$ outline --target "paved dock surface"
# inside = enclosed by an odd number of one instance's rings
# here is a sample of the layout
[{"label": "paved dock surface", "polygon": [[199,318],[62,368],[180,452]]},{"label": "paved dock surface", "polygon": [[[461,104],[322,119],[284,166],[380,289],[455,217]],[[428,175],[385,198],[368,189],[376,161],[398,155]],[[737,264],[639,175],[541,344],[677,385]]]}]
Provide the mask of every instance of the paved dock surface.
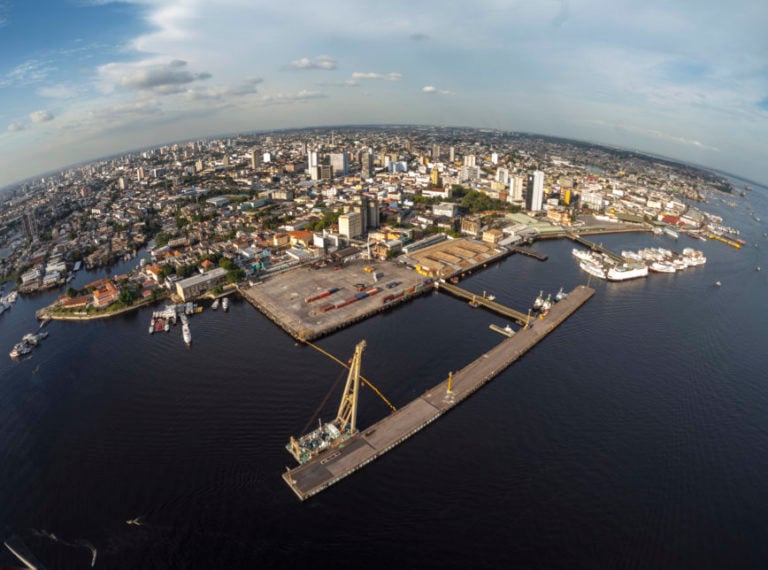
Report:
[{"label": "paved dock surface", "polygon": [[594,294],[594,289],[579,285],[563,300],[553,306],[546,318],[536,320],[529,328],[521,330],[472,362],[453,376],[451,393],[447,393],[447,379],[403,407],[396,412],[357,434],[338,447],[327,450],[306,463],[284,473],[283,478],[302,501],[311,497],[372,461],[421,429],[455,406],[517,360],[572,314]]}]

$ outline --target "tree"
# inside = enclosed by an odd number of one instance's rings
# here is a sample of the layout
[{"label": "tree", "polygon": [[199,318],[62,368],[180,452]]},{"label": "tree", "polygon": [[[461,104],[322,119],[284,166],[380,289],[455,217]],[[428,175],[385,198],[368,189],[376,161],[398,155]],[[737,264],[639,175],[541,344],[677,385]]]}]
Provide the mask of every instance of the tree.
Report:
[{"label": "tree", "polygon": [[227,273],[227,282],[231,284],[236,283],[240,281],[244,278],[245,272],[241,269],[238,268],[234,269],[230,269]]},{"label": "tree", "polygon": [[166,232],[162,232],[158,233],[155,239],[156,244],[158,247],[162,247],[166,245],[169,241],[171,236]]},{"label": "tree", "polygon": [[118,298],[120,302],[124,304],[129,306],[133,304],[134,299],[134,295],[132,290],[126,288],[120,291]]},{"label": "tree", "polygon": [[76,297],[77,295],[77,290],[73,289],[72,287],[68,287],[66,291],[66,293],[67,297],[72,298]]}]

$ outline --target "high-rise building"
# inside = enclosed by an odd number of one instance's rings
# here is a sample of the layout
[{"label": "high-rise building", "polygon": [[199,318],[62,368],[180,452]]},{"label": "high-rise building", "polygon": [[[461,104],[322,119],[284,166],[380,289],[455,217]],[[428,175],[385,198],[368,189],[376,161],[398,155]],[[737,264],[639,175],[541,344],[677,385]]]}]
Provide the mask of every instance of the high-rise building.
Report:
[{"label": "high-rise building", "polygon": [[380,225],[380,209],[378,200],[374,198],[368,201],[367,208],[367,228],[378,228]]},{"label": "high-rise building", "polygon": [[437,161],[439,159],[440,155],[440,145],[438,144],[433,144],[431,153],[431,157],[433,161]]},{"label": "high-rise building", "polygon": [[310,176],[312,180],[318,180],[318,168],[317,170],[318,162],[317,151],[308,151],[308,169]]},{"label": "high-rise building", "polygon": [[143,167],[139,167],[137,170],[137,177],[138,181],[143,181],[146,177],[146,175]]},{"label": "high-rise building", "polygon": [[30,211],[25,213],[24,213],[21,219],[22,229],[25,238],[32,240],[36,237],[38,232],[37,225],[36,217],[34,211]]},{"label": "high-rise building", "polygon": [[491,162],[494,164],[498,164],[498,153],[494,152],[491,156]]},{"label": "high-rise building", "polygon": [[508,169],[504,168],[498,168],[496,172],[496,181],[506,186],[509,182],[509,173]]},{"label": "high-rise building", "polygon": [[330,154],[330,163],[333,168],[333,172],[335,176],[345,176],[348,172],[348,154],[346,151],[339,153],[334,153]]},{"label": "high-rise building", "polygon": [[471,167],[477,166],[476,165],[476,159],[475,155],[465,155],[464,158],[464,166]]},{"label": "high-rise building", "polygon": [[271,161],[271,153],[267,152],[265,153],[263,153],[263,155],[262,159],[264,163],[270,163]]},{"label": "high-rise building", "polygon": [[449,149],[449,160],[450,162],[454,162],[455,160],[455,147],[451,146]]},{"label": "high-rise building", "polygon": [[524,180],[522,176],[515,175],[509,178],[509,199],[511,202],[518,203],[522,202],[523,198],[523,194]]},{"label": "high-rise building", "polygon": [[361,158],[361,177],[365,179],[371,178],[375,175],[374,166],[374,159],[373,154],[369,151],[363,151]]},{"label": "high-rise building", "polygon": [[329,164],[323,164],[316,167],[317,175],[316,179],[330,181],[333,179],[334,168]]},{"label": "high-rise building", "polygon": [[462,182],[467,181],[472,181],[480,179],[480,168],[477,166],[466,166],[462,166],[460,173],[460,178]]},{"label": "high-rise building", "polygon": [[362,221],[362,215],[358,212],[349,212],[339,216],[339,234],[351,238],[359,237],[363,234]]},{"label": "high-rise building", "polygon": [[437,187],[441,185],[441,180],[440,173],[436,167],[433,167],[431,171],[431,184],[432,186]]},{"label": "high-rise building", "polygon": [[534,171],[533,174],[528,175],[526,189],[526,194],[525,201],[527,210],[536,212],[542,210],[543,203],[544,173],[540,171]]},{"label": "high-rise building", "polygon": [[250,159],[251,169],[255,170],[258,169],[259,165],[259,158],[258,151],[255,149],[250,151]]}]

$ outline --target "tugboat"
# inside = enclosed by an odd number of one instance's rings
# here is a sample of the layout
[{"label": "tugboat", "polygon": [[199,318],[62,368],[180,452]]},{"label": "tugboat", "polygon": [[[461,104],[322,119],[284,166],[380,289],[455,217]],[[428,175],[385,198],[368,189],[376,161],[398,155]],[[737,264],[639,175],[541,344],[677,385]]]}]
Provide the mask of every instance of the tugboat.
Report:
[{"label": "tugboat", "polygon": [[564,299],[568,296],[568,294],[564,292],[563,288],[561,287],[558,292],[555,296],[555,301],[558,302]]},{"label": "tugboat", "polygon": [[533,307],[534,310],[539,310],[541,309],[544,302],[543,293],[543,291],[540,291],[540,292],[536,299],[534,300]]}]

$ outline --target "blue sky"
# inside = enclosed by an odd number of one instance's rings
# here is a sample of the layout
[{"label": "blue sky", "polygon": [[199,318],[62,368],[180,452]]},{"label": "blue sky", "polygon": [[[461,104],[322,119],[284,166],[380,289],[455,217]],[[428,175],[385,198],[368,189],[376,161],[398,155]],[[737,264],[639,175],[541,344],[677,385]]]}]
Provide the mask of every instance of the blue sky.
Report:
[{"label": "blue sky", "polygon": [[314,125],[358,123],[410,123],[488,127],[549,134],[637,149],[718,168],[766,182],[768,147],[768,1],[750,1],[512,0],[385,2],[327,0],[318,4],[248,0],[0,0],[0,185],[55,168],[143,146],[225,132]]}]

